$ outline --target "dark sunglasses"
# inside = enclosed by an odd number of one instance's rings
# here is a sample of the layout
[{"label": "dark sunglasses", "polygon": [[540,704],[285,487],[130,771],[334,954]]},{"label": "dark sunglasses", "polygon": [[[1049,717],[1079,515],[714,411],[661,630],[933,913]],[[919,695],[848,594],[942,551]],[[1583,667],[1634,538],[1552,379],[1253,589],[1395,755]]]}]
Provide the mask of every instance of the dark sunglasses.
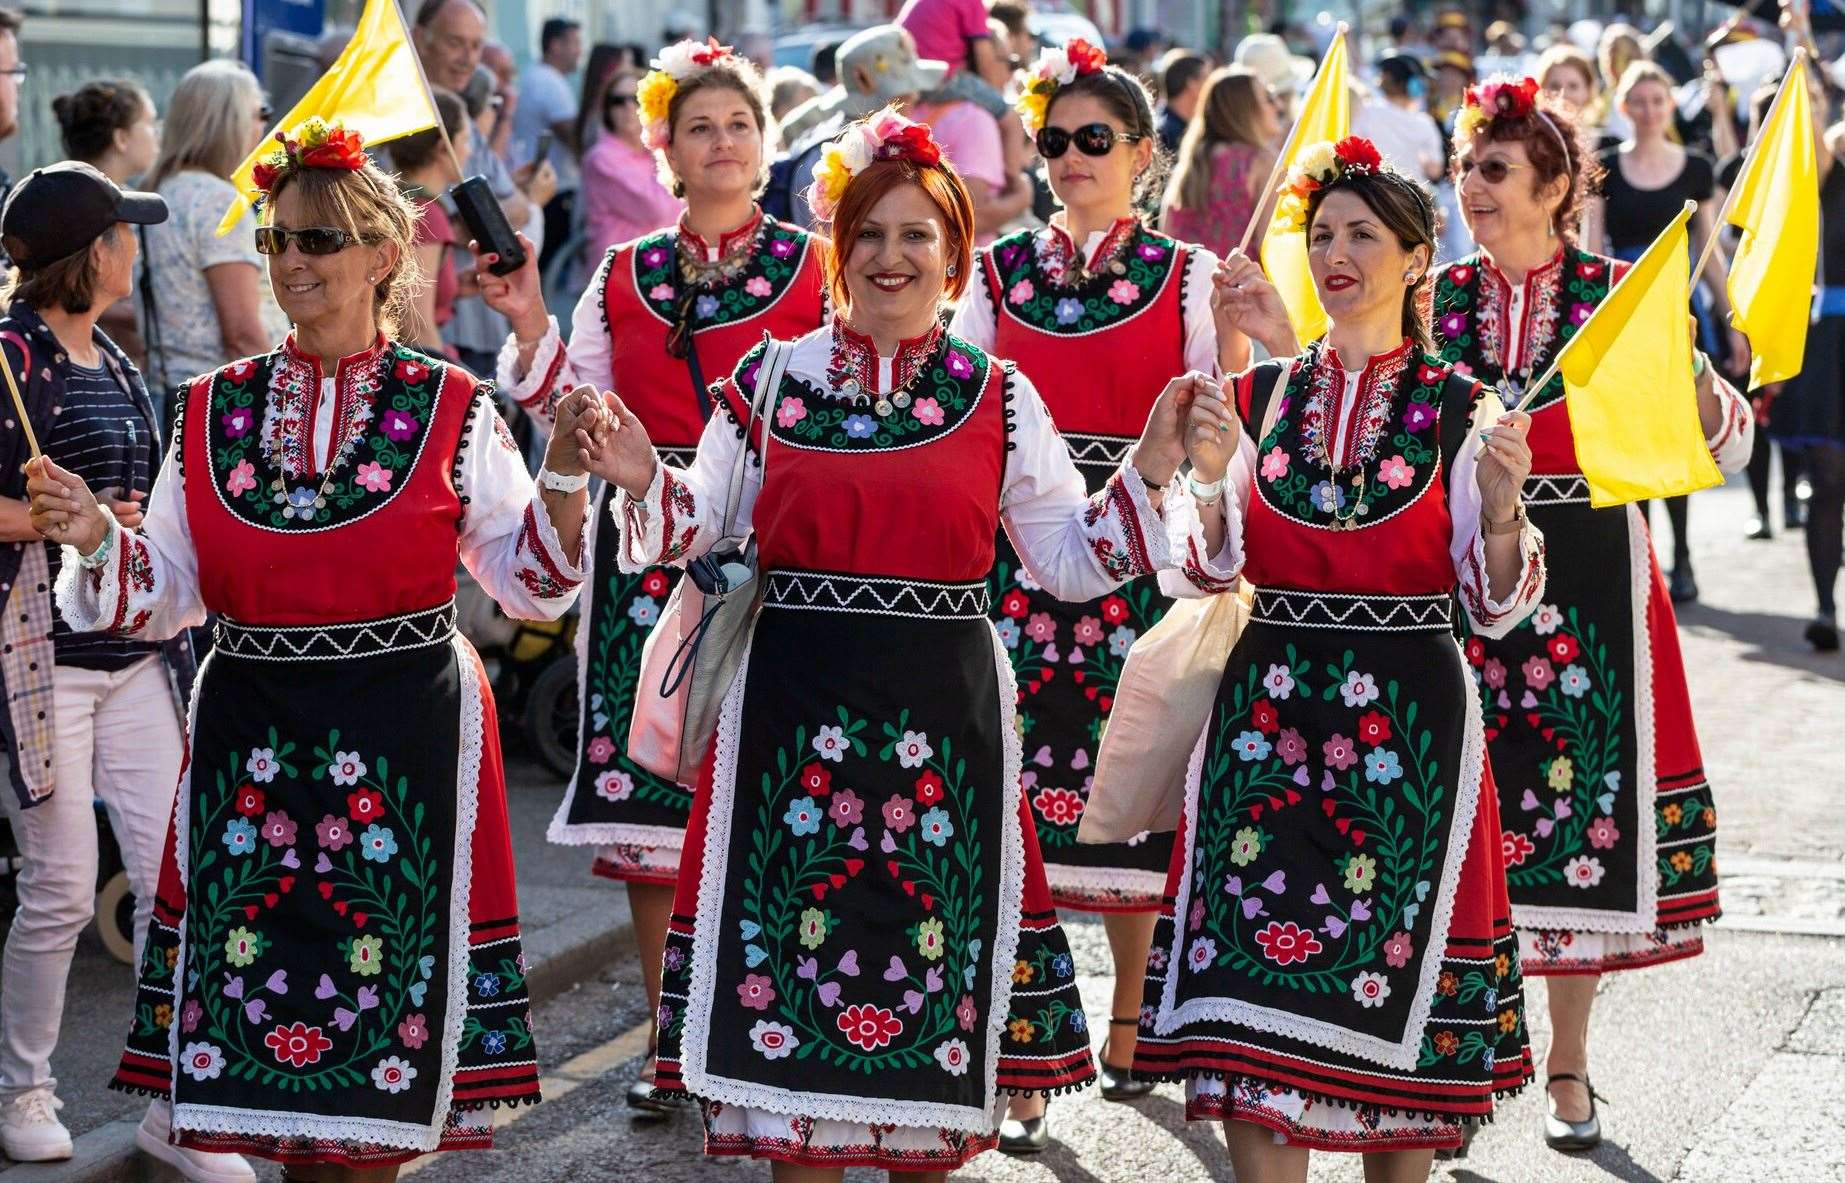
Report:
[{"label": "dark sunglasses", "polygon": [[1135,144],[1145,137],[1138,133],[1119,132],[1102,122],[1094,122],[1070,131],[1055,127],[1045,127],[1038,131],[1035,142],[1040,155],[1047,160],[1060,158],[1073,143],[1083,154],[1093,157],[1106,156],[1117,143]]},{"label": "dark sunglasses", "polygon": [[1455,168],[1457,178],[1467,176],[1477,168],[1485,181],[1495,185],[1504,182],[1512,170],[1530,168],[1530,164],[1519,164],[1495,157],[1476,161],[1470,157],[1464,157],[1457,161]]},{"label": "dark sunglasses", "polygon": [[303,254],[318,256],[334,255],[349,246],[363,243],[365,239],[338,228],[321,226],[291,230],[270,226],[256,228],[255,240],[258,253],[265,255],[281,255],[286,251],[290,240],[296,242]]},{"label": "dark sunglasses", "polygon": [[609,108],[623,107],[637,103],[637,95],[609,92],[604,105]]}]

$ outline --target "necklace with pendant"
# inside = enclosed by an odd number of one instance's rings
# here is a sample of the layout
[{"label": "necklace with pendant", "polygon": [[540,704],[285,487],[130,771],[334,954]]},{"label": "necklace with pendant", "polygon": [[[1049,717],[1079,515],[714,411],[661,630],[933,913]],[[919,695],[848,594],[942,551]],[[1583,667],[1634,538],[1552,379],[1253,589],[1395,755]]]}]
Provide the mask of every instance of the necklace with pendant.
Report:
[{"label": "necklace with pendant", "polygon": [[873,398],[864,388],[875,383],[875,372],[879,360],[868,340],[855,336],[848,338],[836,331],[828,372],[829,380],[840,395],[860,405],[869,402],[874,413],[882,419],[895,411],[908,408],[912,401],[911,389],[922,375],[927,361],[933,356],[945,331],[938,323],[925,338],[901,347],[893,360],[892,389]]},{"label": "necklace with pendant", "polygon": [[[264,447],[275,476],[271,482],[272,500],[282,508],[283,517],[307,519],[325,506],[327,492],[337,474],[349,463],[364,435],[371,416],[370,397],[377,387],[378,366],[374,365],[355,379],[350,413],[339,442],[310,498],[308,485],[302,484],[290,494],[289,479],[306,476],[306,467],[311,464],[312,439],[302,440],[303,472],[292,473],[288,458],[288,440],[286,430],[286,409],[291,399],[303,393],[291,376],[276,394],[274,426],[265,432]],[[304,430],[304,423],[297,422],[297,431]]]}]

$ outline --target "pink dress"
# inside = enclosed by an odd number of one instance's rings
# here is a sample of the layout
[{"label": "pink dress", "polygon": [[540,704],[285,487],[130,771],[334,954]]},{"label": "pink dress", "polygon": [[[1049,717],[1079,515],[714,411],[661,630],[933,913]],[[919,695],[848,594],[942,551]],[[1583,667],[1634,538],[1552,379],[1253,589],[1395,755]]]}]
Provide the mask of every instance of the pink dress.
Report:
[{"label": "pink dress", "polygon": [[684,210],[684,201],[674,196],[659,179],[656,158],[650,150],[629,144],[613,134],[600,135],[582,159],[586,243],[585,258],[601,259],[609,248],[674,223]]},{"label": "pink dress", "polygon": [[[1161,228],[1173,238],[1202,245],[1221,257],[1240,244],[1247,224],[1257,211],[1257,200],[1252,191],[1249,175],[1258,150],[1253,144],[1231,143],[1213,151],[1209,202],[1199,209],[1172,207],[1164,211]],[[1258,235],[1251,243],[1248,253],[1253,258],[1259,258],[1260,239]]]}]

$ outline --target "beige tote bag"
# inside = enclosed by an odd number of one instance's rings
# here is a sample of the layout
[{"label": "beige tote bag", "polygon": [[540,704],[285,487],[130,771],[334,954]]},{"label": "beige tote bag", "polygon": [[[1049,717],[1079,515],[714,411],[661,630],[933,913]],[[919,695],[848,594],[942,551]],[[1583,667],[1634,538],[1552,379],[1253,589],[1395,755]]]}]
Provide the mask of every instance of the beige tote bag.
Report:
[{"label": "beige tote bag", "polygon": [[[1125,841],[1141,833],[1174,831],[1180,823],[1189,759],[1209,718],[1230,653],[1249,619],[1252,586],[1242,580],[1235,592],[1177,600],[1169,611],[1133,644],[1123,668],[1098,751],[1095,777],[1077,833],[1080,844],[1101,844]],[[1258,441],[1266,437],[1277,417],[1282,393],[1279,379],[1270,393]]]}]

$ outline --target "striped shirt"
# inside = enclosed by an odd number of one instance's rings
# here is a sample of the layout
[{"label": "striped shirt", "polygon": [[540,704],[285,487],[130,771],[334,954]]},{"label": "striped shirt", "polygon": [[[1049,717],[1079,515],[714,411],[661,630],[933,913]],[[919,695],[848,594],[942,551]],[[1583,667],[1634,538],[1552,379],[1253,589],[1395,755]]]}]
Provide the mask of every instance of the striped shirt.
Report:
[{"label": "striped shirt", "polygon": [[[83,479],[93,492],[110,487],[147,493],[151,487],[147,445],[153,428],[105,363],[92,369],[69,361],[63,404],[45,444],[45,451],[56,463]],[[54,659],[58,665],[109,671],[121,670],[160,649],[157,643],[120,639],[105,633],[73,633],[58,613],[53,622]],[[47,541],[51,583],[55,583],[61,563],[61,548]]]}]

